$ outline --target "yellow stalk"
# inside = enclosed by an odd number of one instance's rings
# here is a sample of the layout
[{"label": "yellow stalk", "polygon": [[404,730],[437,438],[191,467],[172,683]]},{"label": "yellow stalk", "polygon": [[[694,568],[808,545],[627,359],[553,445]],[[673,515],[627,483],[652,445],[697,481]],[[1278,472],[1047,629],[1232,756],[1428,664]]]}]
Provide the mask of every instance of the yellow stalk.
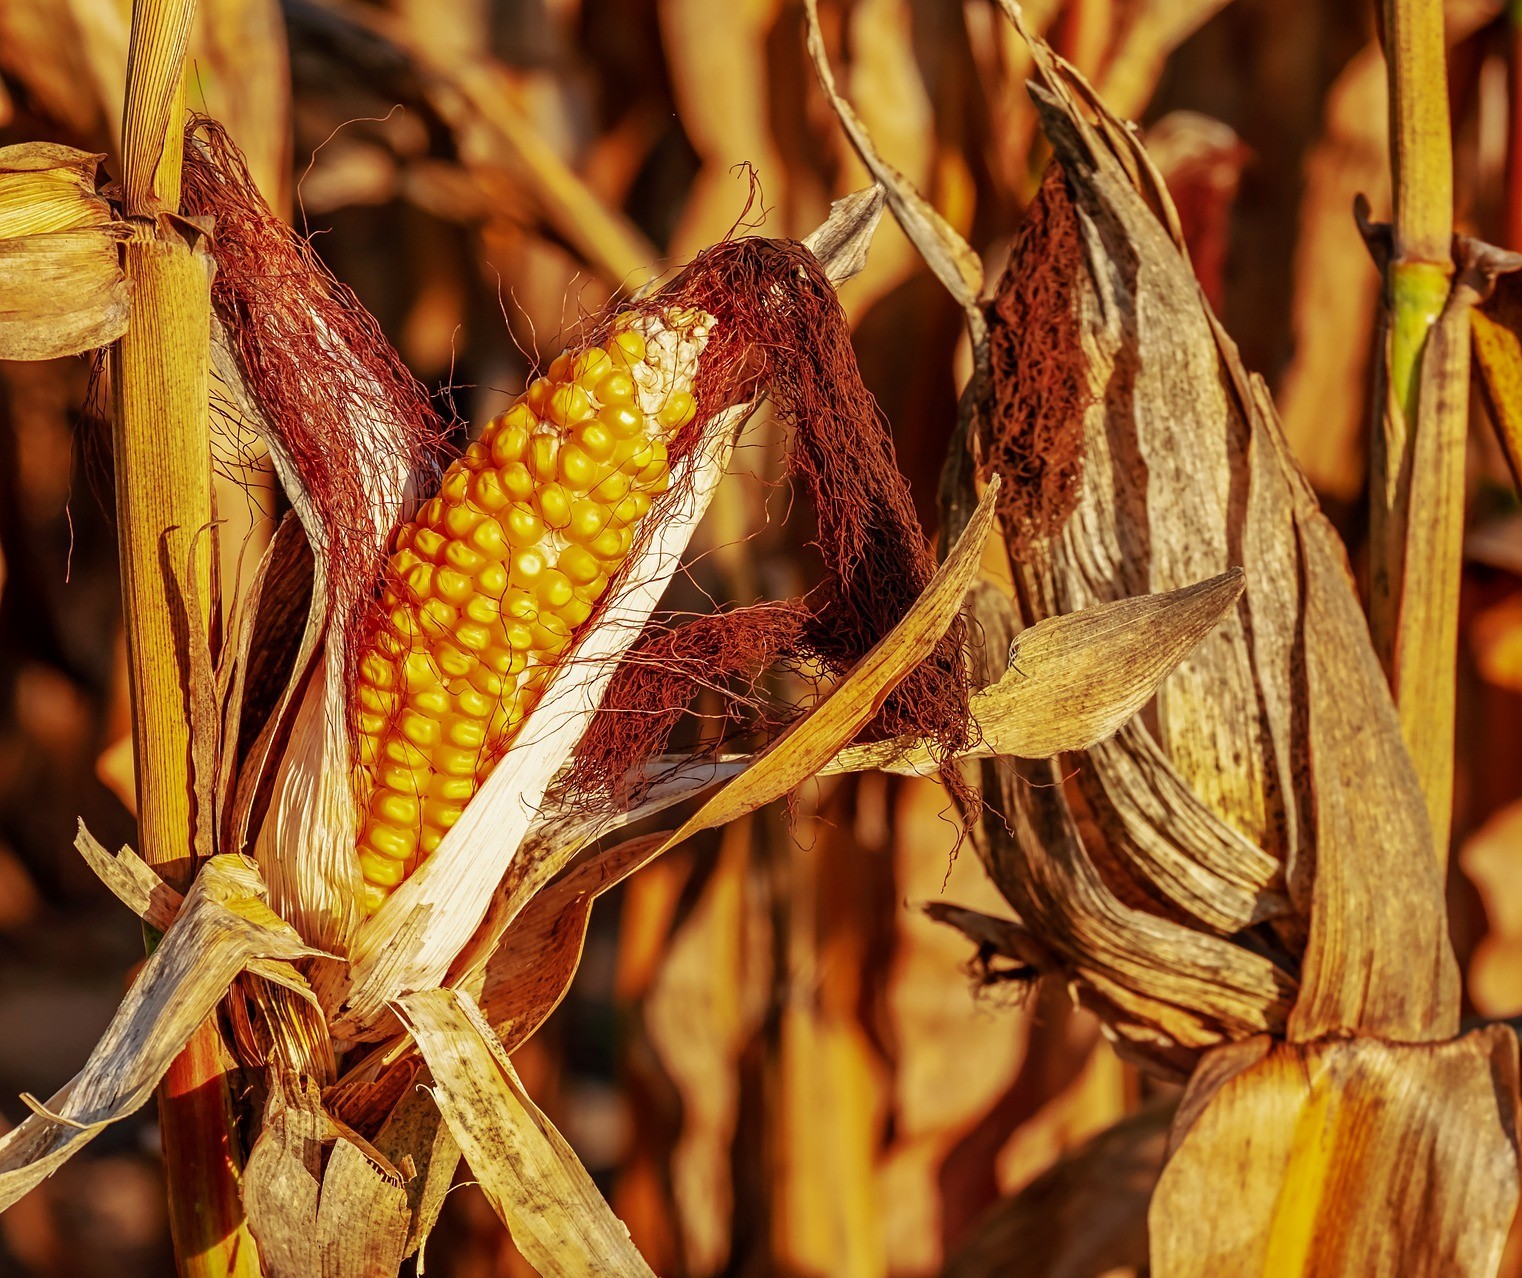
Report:
[{"label": "yellow stalk", "polygon": [[[211,489],[208,397],[211,261],[203,243],[166,215],[178,211],[184,106],[183,61],[195,0],[135,0],[123,121],[124,189],[134,231],[123,252],[134,305],[127,332],[111,351],[116,483],[125,624],[133,707],[141,854],[170,883],[183,892],[194,875],[197,822],[195,791],[190,653],[208,642],[211,597]],[[259,1274],[257,1251],[244,1223],[238,1188],[238,1139],[226,1080],[226,1053],[213,1018],[207,1018],[166,1074],[159,1093],[172,1229],[180,1272],[188,1278]]]},{"label": "yellow stalk", "polygon": [[1424,789],[1438,860],[1446,861],[1452,798],[1453,715],[1468,383],[1467,317],[1448,311],[1454,267],[1452,253],[1452,150],[1449,130],[1442,0],[1382,0],[1381,19],[1390,79],[1390,128],[1395,210],[1391,256],[1386,268],[1386,344],[1380,426],[1374,433],[1370,546],[1370,621],[1375,644],[1392,683],[1407,743]]}]

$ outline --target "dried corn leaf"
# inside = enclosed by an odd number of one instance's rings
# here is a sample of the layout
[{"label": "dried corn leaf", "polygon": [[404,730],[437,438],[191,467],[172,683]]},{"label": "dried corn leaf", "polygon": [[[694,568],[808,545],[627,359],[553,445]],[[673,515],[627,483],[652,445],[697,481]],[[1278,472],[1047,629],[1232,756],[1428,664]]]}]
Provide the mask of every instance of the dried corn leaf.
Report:
[{"label": "dried corn leaf", "polygon": [[652,1273],[568,1144],[531,1101],[481,1011],[466,993],[431,989],[402,996],[398,1011],[429,1067],[438,1104],[468,1164],[522,1254],[544,1278],[585,1278],[592,1275],[648,1275]]},{"label": "dried corn leaf", "polygon": [[907,614],[812,711],[798,720],[745,769],[714,793],[676,833],[632,840],[586,860],[534,896],[508,926],[498,947],[480,966],[464,974],[460,984],[474,996],[503,1039],[513,1045],[533,1032],[563,996],[578,965],[592,900],[631,873],[698,832],[724,825],[786,795],[812,776],[868,721],[894,686],[928,655],[955,617],[992,528],[998,483],[993,483],[959,541]]},{"label": "dried corn leaf", "polygon": [[885,188],[890,208],[912,242],[946,289],[967,312],[969,324],[976,330],[983,324],[979,301],[984,285],[982,262],[968,243],[901,173],[883,158],[854,108],[839,93],[820,29],[817,0],[806,0],[805,9],[808,21],[808,47],[820,82],[850,141],[873,178]]},{"label": "dried corn leaf", "polygon": [[54,143],[24,143],[0,148],[0,241],[58,232],[108,226],[114,220],[109,204],[98,192],[100,166],[105,157]]},{"label": "dried corn leaf", "polygon": [[125,331],[129,312],[129,290],[120,264],[119,249],[122,233],[115,223],[0,240],[0,359],[41,360],[80,353],[108,345]]},{"label": "dried corn leaf", "polygon": [[[1077,290],[1085,370],[1097,402],[1087,415],[1083,493],[1066,527],[1019,570],[1038,616],[1137,591],[1169,588],[1236,564],[1246,569],[1247,589],[1234,614],[1197,649],[1159,693],[1160,745],[1181,779],[1225,822],[1285,865],[1290,899],[1310,929],[1292,1034],[1303,1038],[1357,1026],[1408,1040],[1446,1037],[1456,1025],[1456,978],[1423,803],[1359,607],[1344,552],[1288,456],[1266,390],[1242,369],[1234,348],[1204,304],[1179,244],[1171,204],[1134,137],[1050,51],[1037,50],[1047,87],[1035,91],[1044,126],[1063,165],[1087,265]],[[1015,791],[1005,797],[1026,808],[1026,835],[1063,850],[1066,899],[1056,903],[1064,931],[1075,923],[1072,898],[1096,887],[1059,794]],[[1145,811],[1131,795],[1106,790],[1116,807],[1130,810],[1122,846],[1140,847]],[[1259,915],[1238,884],[1235,907],[1206,924],[1220,929]],[[1166,986],[1181,966],[1165,944],[1153,959]],[[1043,878],[1005,867],[999,881],[1010,892]],[[1020,900],[1010,897],[1026,924],[1042,931]],[[1282,995],[1295,986],[1282,974],[1270,981]],[[1080,911],[1106,909],[1102,892]],[[1292,941],[1304,934],[1298,921],[1283,932]]]},{"label": "dried corn leaf", "polygon": [[271,1278],[362,1278],[396,1273],[404,1257],[410,1216],[403,1177],[374,1149],[340,1126],[326,1112],[313,1079],[272,1071],[263,1121],[242,1176],[242,1195],[251,1232],[258,1243],[263,1272]]},{"label": "dried corn leaf", "polygon": [[[970,708],[982,739],[963,757],[1010,756],[1037,758],[1088,748],[1114,733],[1149,701],[1162,683],[1233,607],[1244,586],[1242,572],[1238,568],[1196,585],[1162,594],[1119,600],[1072,614],[1044,618],[1008,644],[1008,669],[998,681],[973,695]],[[910,774],[930,774],[939,766],[934,753],[926,743],[900,740],[848,747],[826,766],[825,772],[879,769]]]},{"label": "dried corn leaf", "polygon": [[460,1159],[460,1151],[424,1080],[415,1080],[391,1111],[373,1144],[397,1168],[412,1171],[404,1186],[410,1222],[404,1248],[404,1256],[420,1251],[436,1222]]},{"label": "dried corn leaf", "polygon": [[199,872],[179,913],[148,960],[80,1074],[56,1097],[0,1140],[0,1209],[10,1205],[40,1182],[109,1124],[133,1112],[147,1100],[172,1060],[251,960],[266,958],[290,960],[315,954],[266,904],[264,888],[251,862],[239,856],[212,857]]},{"label": "dried corn leaf", "polygon": [[1024,1189],[992,1209],[944,1267],[941,1278],[1098,1278],[1119,1269],[1144,1269],[1148,1258],[1147,1215],[1149,1201],[1162,1166],[1174,1104],[1154,1102],[1142,1111],[1119,1122],[1063,1158]]},{"label": "dried corn leaf", "polygon": [[[1518,1202],[1517,1120],[1518,1046],[1513,1031],[1497,1025],[1442,1044],[1398,1044],[1359,1039],[1288,1045],[1256,1040],[1226,1048],[1204,1066],[1181,1102],[1170,1154],[1153,1198],[1152,1272],[1160,1278],[1186,1278],[1190,1275],[1403,1275],[1493,1275],[1499,1261],[1505,1233],[1496,1224],[1510,1219]],[[1227,1185],[1234,1200],[1230,1211],[1200,1210]]]}]

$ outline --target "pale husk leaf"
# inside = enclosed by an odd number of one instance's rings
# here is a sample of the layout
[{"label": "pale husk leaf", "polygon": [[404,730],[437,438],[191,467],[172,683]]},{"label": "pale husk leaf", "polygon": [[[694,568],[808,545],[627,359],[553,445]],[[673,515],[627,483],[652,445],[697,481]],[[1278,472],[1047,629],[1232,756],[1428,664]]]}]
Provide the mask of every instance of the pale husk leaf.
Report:
[{"label": "pale husk leaf", "polygon": [[472,999],[462,992],[436,989],[405,995],[397,1008],[431,1072],[436,1100],[469,1166],[524,1257],[546,1278],[590,1278],[594,1275],[650,1275],[651,1271],[570,1147],[526,1094],[501,1044]]},{"label": "pale husk leaf", "polygon": [[237,975],[256,958],[291,960],[313,954],[290,926],[270,911],[254,864],[241,856],[223,855],[212,858],[200,870],[179,913],[148,960],[80,1074],[45,1107],[56,1117],[35,1113],[0,1140],[0,1211],[28,1192],[105,1127],[140,1107],[196,1028],[215,1007]]}]

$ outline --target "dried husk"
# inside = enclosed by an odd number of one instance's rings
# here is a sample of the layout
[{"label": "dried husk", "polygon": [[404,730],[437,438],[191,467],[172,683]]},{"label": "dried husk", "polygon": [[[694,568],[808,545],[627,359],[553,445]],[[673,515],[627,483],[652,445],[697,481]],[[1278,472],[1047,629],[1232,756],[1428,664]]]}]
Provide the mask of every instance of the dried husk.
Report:
[{"label": "dried husk", "polygon": [[120,259],[120,246],[128,233],[99,191],[102,156],[48,143],[25,143],[0,148],[0,323],[0,359],[41,360],[84,352],[108,345],[122,335],[127,323],[131,297]]}]

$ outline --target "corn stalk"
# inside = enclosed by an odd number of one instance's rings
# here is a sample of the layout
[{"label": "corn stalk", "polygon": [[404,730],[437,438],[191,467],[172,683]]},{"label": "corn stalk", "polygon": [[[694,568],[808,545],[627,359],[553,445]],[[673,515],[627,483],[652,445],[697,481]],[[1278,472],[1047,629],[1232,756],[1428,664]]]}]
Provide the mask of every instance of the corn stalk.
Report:
[{"label": "corn stalk", "polygon": [[[195,0],[136,0],[133,13],[123,125],[123,188],[131,230],[123,261],[133,298],[132,323],[111,352],[116,487],[128,657],[133,699],[140,840],[143,857],[171,885],[184,892],[193,878],[197,853],[209,854],[209,811],[197,799],[197,782],[209,783],[209,770],[196,757],[210,742],[195,690],[210,641],[212,518],[208,397],[211,263],[200,230],[178,219],[184,104],[183,64]],[[169,1069],[159,1091],[172,1232],[182,1275],[258,1274],[257,1254],[245,1227],[237,1183],[238,1159],[223,1047],[214,1017],[207,1018]]]},{"label": "corn stalk", "polygon": [[1468,398],[1467,296],[1453,289],[1452,168],[1442,0],[1382,0],[1380,18],[1389,71],[1394,220],[1386,263],[1385,359],[1375,401],[1380,420],[1373,434],[1370,559],[1370,620],[1376,646],[1395,693],[1404,737],[1421,779],[1439,862],[1446,862],[1452,802],[1454,693]]}]

